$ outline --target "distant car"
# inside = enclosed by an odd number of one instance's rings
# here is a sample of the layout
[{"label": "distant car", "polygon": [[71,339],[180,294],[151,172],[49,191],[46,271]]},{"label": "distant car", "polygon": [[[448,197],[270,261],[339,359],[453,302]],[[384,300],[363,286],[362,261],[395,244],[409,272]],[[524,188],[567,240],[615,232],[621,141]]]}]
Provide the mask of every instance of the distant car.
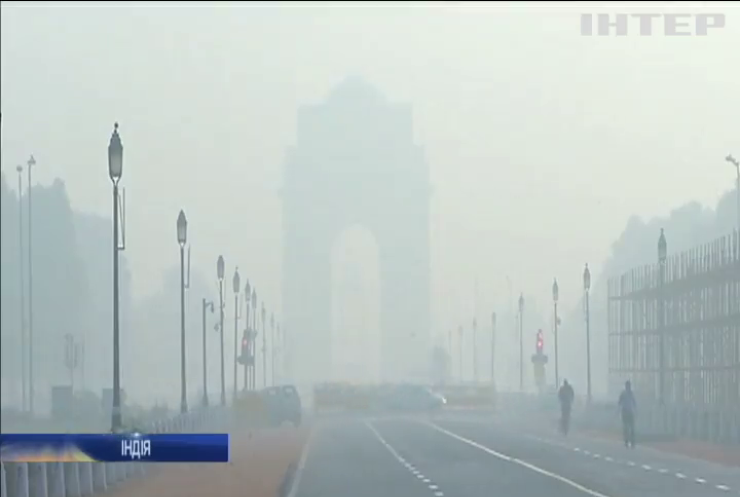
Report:
[{"label": "distant car", "polygon": [[300,426],[302,415],[302,405],[300,397],[296,388],[291,385],[270,387],[264,390],[265,402],[267,407],[269,419],[271,424],[279,426],[286,422],[288,422],[296,426]]},{"label": "distant car", "polygon": [[446,399],[441,395],[424,386],[414,385],[402,385],[393,389],[386,398],[385,406],[392,410],[407,412],[432,412],[441,409],[446,403]]}]

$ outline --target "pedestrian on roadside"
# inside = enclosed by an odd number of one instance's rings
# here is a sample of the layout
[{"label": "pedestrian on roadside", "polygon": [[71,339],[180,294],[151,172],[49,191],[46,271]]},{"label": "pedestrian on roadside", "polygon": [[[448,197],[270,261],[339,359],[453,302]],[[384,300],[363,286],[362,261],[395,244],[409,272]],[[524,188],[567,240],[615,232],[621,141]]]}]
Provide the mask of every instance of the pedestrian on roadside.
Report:
[{"label": "pedestrian on roadside", "polygon": [[625,447],[635,448],[635,421],[636,401],[632,390],[630,381],[625,381],[625,388],[620,395],[618,403],[621,413],[623,428],[623,436]]}]

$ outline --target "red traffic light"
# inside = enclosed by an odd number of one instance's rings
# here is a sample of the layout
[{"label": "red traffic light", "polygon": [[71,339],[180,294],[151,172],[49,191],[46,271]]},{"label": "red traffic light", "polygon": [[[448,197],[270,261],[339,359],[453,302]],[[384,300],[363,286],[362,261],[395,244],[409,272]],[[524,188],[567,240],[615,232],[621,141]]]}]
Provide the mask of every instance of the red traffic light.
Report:
[{"label": "red traffic light", "polygon": [[536,345],[536,349],[538,353],[542,353],[544,346],[544,338],[542,330],[537,331]]},{"label": "red traffic light", "polygon": [[242,348],[247,348],[248,346],[248,340],[247,338],[243,338],[242,341]]}]

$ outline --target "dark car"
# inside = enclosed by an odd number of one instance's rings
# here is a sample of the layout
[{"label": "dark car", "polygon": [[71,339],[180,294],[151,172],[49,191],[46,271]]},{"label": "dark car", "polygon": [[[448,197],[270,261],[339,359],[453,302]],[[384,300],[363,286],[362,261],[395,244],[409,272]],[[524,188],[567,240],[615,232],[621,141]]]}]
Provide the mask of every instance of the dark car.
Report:
[{"label": "dark car", "polygon": [[270,422],[273,425],[279,426],[286,422],[299,426],[301,422],[302,412],[302,405],[300,397],[296,388],[291,385],[285,385],[267,388],[263,392]]},{"label": "dark car", "polygon": [[442,408],[446,403],[446,399],[441,395],[424,386],[416,385],[401,385],[394,388],[387,396],[385,400],[386,407],[394,411],[413,412],[426,412],[435,411]]}]

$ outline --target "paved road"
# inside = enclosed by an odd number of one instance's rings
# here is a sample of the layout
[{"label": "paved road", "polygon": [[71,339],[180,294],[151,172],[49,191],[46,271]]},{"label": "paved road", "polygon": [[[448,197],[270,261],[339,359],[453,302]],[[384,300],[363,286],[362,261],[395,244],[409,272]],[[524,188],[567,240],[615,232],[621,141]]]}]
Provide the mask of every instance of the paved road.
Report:
[{"label": "paved road", "polygon": [[521,424],[464,415],[443,415],[433,418],[393,417],[330,421],[316,425],[290,497],[454,497],[652,497],[708,497],[740,494],[740,468],[727,467],[668,454],[646,448],[627,449],[617,443],[575,436],[565,439],[545,429],[533,429],[524,434],[520,433]]}]

